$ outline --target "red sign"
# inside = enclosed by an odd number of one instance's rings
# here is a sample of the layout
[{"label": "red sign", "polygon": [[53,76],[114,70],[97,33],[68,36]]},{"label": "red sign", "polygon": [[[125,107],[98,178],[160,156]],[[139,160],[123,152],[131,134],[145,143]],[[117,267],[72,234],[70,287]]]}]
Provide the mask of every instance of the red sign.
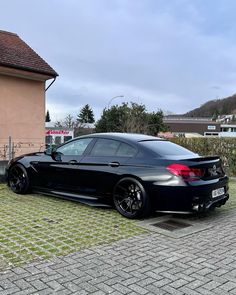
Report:
[{"label": "red sign", "polygon": [[46,130],[46,135],[68,135],[69,133],[69,131],[67,130],[56,130],[50,129],[52,130]]}]

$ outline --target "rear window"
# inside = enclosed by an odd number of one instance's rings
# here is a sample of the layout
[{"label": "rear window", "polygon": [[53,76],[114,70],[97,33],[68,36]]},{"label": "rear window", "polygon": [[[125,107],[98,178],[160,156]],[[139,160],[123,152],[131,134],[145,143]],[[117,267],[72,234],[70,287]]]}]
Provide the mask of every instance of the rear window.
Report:
[{"label": "rear window", "polygon": [[186,155],[190,156],[196,156],[196,154],[185,148],[176,144],[166,141],[154,140],[150,140],[152,141],[141,141],[140,144],[151,150],[157,154],[162,157],[165,156],[182,156]]}]

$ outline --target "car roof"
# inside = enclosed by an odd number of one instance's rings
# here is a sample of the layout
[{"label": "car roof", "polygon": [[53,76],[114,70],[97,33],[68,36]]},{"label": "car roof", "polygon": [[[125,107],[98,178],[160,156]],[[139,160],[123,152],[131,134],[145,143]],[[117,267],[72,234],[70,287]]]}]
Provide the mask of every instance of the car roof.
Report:
[{"label": "car roof", "polygon": [[81,137],[95,137],[111,139],[126,140],[132,142],[137,142],[149,140],[162,140],[164,139],[148,135],[135,133],[126,133],[112,132],[109,132],[105,133],[97,133],[89,134]]}]

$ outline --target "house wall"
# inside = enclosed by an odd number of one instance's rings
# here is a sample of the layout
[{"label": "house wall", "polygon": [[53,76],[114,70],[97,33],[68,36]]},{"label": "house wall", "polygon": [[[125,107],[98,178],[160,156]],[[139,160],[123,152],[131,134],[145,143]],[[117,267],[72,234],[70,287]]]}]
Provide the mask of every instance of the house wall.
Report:
[{"label": "house wall", "polygon": [[14,144],[14,148],[15,156],[21,154],[44,149],[45,135],[45,81],[33,80],[0,74],[0,159],[4,159],[7,152],[8,138],[10,135]]},{"label": "house wall", "polygon": [[219,137],[232,137],[236,138],[236,132],[220,132],[219,135]]},{"label": "house wall", "polygon": [[187,133],[198,133],[202,135],[204,135],[205,132],[220,132],[220,124],[215,122],[181,122],[180,120],[178,121],[170,121],[164,120],[164,123],[168,126],[170,131],[172,132]]}]

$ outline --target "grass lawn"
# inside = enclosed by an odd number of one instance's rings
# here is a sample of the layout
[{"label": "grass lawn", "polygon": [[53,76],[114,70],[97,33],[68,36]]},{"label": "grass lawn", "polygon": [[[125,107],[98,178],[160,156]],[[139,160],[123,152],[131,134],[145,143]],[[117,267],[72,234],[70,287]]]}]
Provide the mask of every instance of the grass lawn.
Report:
[{"label": "grass lawn", "polygon": [[[0,271],[6,268],[26,263],[34,260],[45,259],[78,251],[82,249],[101,244],[108,243],[125,238],[146,233],[147,231],[137,226],[136,221],[128,220],[112,209],[93,208],[79,203],[41,195],[17,195],[10,191],[6,186],[0,184]],[[226,205],[216,210],[226,210],[236,208],[236,181],[230,181],[230,199]]]}]

